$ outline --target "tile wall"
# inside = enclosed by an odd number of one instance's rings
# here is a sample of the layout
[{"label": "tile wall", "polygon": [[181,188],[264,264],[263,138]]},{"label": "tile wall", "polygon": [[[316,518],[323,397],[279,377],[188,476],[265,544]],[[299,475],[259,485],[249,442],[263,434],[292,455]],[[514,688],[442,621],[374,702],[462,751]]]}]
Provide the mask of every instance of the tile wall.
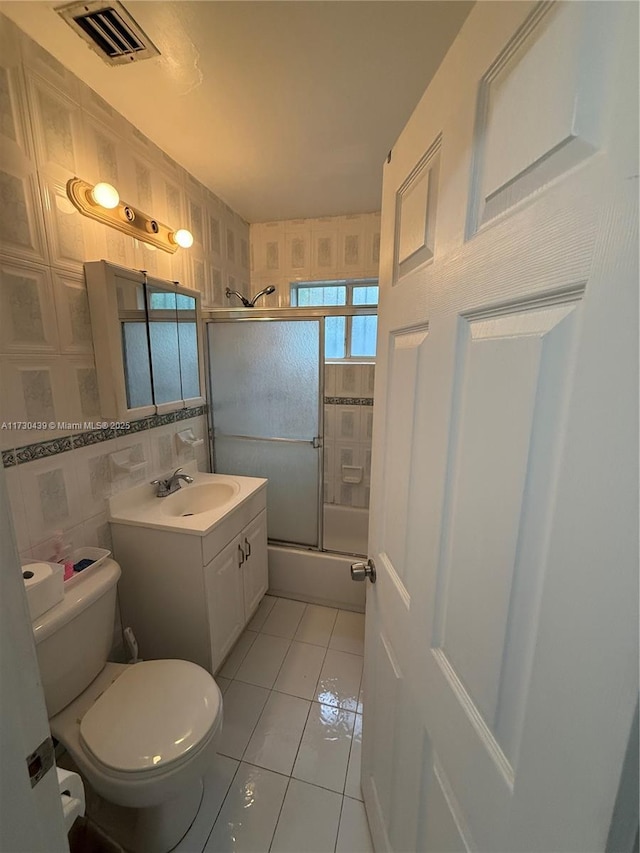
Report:
[{"label": "tile wall", "polygon": [[325,426],[324,457],[324,503],[364,508],[369,508],[374,377],[375,369],[374,364],[326,364],[325,369],[325,404],[324,408]]},{"label": "tile wall", "polygon": [[[69,428],[24,430],[6,428],[12,421],[81,423],[101,420],[95,372],[91,324],[82,265],[86,260],[105,259],[130,268],[139,268],[201,291],[203,306],[222,306],[224,288],[249,289],[249,224],[157,147],[81,81],[0,14],[0,424],[0,442],[21,556],[43,559],[51,556],[55,532],[61,530],[70,545],[110,546],[105,502],[109,495],[141,479],[151,479],[195,456],[191,448],[178,449],[175,433],[191,426],[197,437],[206,438],[206,417],[202,408],[136,422],[129,431]],[[192,249],[171,255],[155,250],[79,214],[65,196],[66,181],[75,175],[93,183],[103,179],[116,185],[122,198],[171,226],[189,228],[195,237]],[[144,464],[131,476],[113,469],[109,454],[131,446],[131,459]],[[207,468],[206,441],[196,452],[199,466]]]},{"label": "tile wall", "polygon": [[[286,307],[290,305],[290,283],[300,281],[377,278],[379,264],[380,212],[364,214],[260,223],[250,225],[251,263],[251,292],[255,293],[272,283],[277,291],[260,303],[268,307]],[[374,375],[374,364],[328,365],[325,369],[325,450],[324,503],[365,508],[369,506]]]},{"label": "tile wall", "polygon": [[276,285],[276,292],[260,303],[268,307],[285,307],[289,305],[290,282],[301,281],[370,278],[378,276],[380,235],[380,212],[374,213],[259,223],[250,225],[251,263],[251,290],[254,294],[268,285]]}]

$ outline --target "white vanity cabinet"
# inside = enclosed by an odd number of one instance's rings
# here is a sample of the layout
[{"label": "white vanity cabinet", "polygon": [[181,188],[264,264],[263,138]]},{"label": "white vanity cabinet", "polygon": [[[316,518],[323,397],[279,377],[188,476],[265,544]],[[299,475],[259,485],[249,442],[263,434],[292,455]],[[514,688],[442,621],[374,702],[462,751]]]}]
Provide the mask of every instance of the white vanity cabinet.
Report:
[{"label": "white vanity cabinet", "polygon": [[268,587],[266,511],[262,510],[204,569],[204,579],[208,610],[212,661],[212,671],[216,670],[225,658],[254,612]]},{"label": "white vanity cabinet", "polygon": [[245,559],[243,565],[243,586],[246,622],[257,608],[268,587],[268,563],[266,511],[260,513],[243,531],[240,545],[243,551]]},{"label": "white vanity cabinet", "polygon": [[[153,508],[145,516],[143,511],[112,508],[110,518],[114,555],[123,570],[118,587],[123,627],[131,626],[137,639],[142,659],[176,658],[191,660],[215,674],[255,610],[268,587],[266,504],[266,479],[234,478],[243,488],[238,505],[221,515],[211,527],[196,531],[197,518],[160,516],[164,499],[153,498]],[[212,481],[216,475],[195,474],[195,484]]]}]

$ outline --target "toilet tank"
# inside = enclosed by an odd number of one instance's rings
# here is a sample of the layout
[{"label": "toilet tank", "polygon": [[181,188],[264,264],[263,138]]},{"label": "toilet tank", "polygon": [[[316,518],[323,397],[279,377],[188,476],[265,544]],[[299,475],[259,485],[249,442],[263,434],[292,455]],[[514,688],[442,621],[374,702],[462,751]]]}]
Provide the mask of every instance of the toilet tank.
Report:
[{"label": "toilet tank", "polygon": [[64,600],[44,613],[33,622],[33,628],[39,667],[49,719],[55,715],[80,694],[105,666],[112,644],[116,602],[116,587],[120,574],[120,567],[114,560],[108,560],[93,569],[89,568],[72,580],[65,583]]}]

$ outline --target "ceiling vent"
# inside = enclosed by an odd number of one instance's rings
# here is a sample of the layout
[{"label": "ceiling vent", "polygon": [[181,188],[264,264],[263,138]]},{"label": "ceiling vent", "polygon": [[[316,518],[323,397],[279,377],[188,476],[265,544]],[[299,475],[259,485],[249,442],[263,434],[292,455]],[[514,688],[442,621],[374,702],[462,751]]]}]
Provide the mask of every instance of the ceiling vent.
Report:
[{"label": "ceiling vent", "polygon": [[105,0],[89,0],[89,2],[76,2],[57,8],[57,12],[100,56],[109,65],[125,64],[150,58],[159,55],[159,51],[131,16],[119,2],[105,2]]}]

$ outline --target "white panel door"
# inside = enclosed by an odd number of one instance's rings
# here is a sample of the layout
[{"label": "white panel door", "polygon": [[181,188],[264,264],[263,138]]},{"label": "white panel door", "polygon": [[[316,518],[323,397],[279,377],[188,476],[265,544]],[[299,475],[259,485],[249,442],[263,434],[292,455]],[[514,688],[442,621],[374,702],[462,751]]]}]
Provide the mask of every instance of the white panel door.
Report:
[{"label": "white panel door", "polygon": [[6,488],[4,471],[0,470],[0,683],[0,749],[2,757],[2,772],[0,776],[0,850],[18,853],[62,853],[69,850],[55,765],[46,770],[34,786],[30,777],[29,757],[50,737],[50,733],[32,629],[11,516],[11,509]]},{"label": "white panel door", "polygon": [[559,853],[604,850],[638,692],[638,290],[637,245],[638,158],[637,5],[622,3],[477,3],[393,150],[384,172],[381,246],[380,305],[369,551],[377,566],[377,583],[368,584],[362,784],[376,850]]}]

